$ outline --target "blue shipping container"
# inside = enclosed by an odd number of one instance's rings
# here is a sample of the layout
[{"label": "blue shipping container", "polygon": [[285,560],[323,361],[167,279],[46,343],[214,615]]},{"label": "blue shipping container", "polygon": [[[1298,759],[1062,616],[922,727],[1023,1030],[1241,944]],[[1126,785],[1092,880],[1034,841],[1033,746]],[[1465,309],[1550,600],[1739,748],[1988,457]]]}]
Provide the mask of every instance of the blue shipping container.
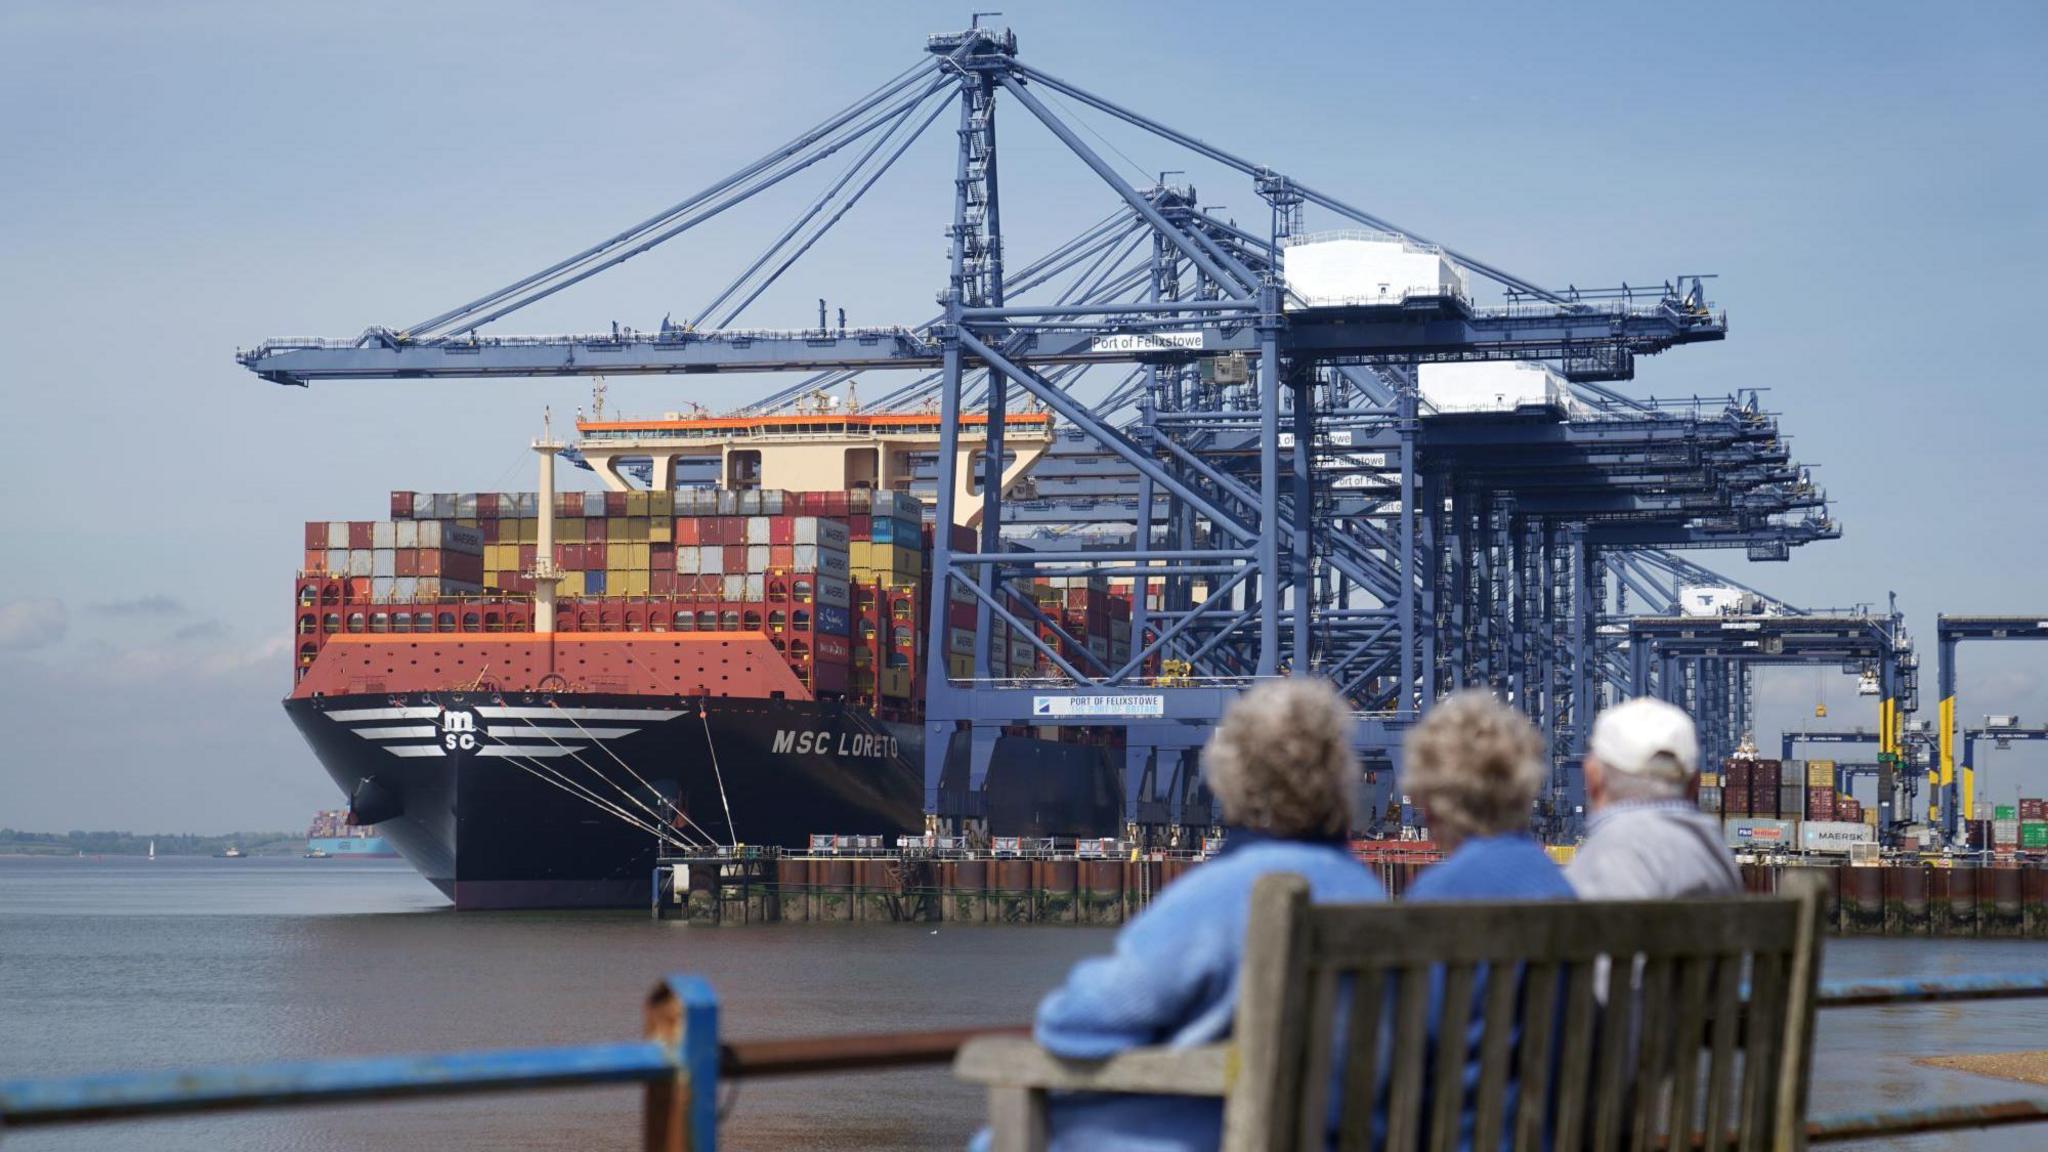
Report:
[{"label": "blue shipping container", "polygon": [[850,614],[845,607],[829,605],[820,605],[816,608],[815,623],[815,631],[844,637],[850,633]]},{"label": "blue shipping container", "polygon": [[586,595],[601,596],[606,594],[606,572],[597,570],[584,572],[584,590]]}]

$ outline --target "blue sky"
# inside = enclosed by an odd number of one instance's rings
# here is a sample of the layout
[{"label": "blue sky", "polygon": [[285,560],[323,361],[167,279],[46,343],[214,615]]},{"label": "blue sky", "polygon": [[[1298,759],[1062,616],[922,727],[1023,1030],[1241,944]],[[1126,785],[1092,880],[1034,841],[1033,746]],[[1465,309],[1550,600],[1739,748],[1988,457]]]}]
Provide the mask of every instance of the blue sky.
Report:
[{"label": "blue sky", "polygon": [[[265,385],[235,367],[232,352],[270,335],[343,335],[429,316],[584,246],[736,167],[911,62],[927,33],[964,25],[968,9],[941,5],[127,4],[7,4],[0,15],[10,65],[0,76],[0,333],[9,352],[0,380],[13,426],[0,524],[0,728],[0,825],[212,830],[297,824],[336,797],[276,708],[288,684],[288,588],[303,519],[377,517],[386,489],[524,488],[538,411],[585,401],[579,382]],[[2048,518],[2036,497],[2048,411],[2027,341],[2048,246],[2041,139],[2048,12],[2037,5],[1238,5],[1015,5],[1007,16],[1031,62],[1537,281],[1592,286],[1713,271],[1731,339],[1644,362],[1635,391],[1669,397],[1759,387],[1836,501],[1847,536],[1745,575],[1795,602],[1824,606],[1899,597],[1924,642],[1931,713],[1934,612],[2047,609]],[[922,320],[941,280],[950,173],[936,132],[747,319],[764,325],[808,323],[822,294],[860,323]],[[785,198],[533,309],[505,331],[589,330],[693,313],[788,217]],[[1012,252],[1036,252],[1110,209],[1105,191],[1012,106],[1003,140]],[[1964,716],[1999,711],[2048,722],[2048,650],[1966,649]],[[1250,189],[1101,120],[1083,117],[1140,171],[1186,168],[1206,199],[1258,219]],[[733,401],[759,382],[613,381],[613,405],[635,412]],[[1812,711],[1812,673],[1766,677],[1765,737]],[[1869,723],[1839,678],[1827,689],[1837,721]],[[2048,764],[2016,749],[2000,766]]]}]

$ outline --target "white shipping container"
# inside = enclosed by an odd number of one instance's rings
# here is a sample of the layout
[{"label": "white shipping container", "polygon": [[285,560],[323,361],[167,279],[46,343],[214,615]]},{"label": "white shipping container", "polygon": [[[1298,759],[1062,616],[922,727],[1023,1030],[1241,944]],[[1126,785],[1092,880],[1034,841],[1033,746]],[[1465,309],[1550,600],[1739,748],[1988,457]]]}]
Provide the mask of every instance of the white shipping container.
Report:
[{"label": "white shipping container", "polygon": [[372,577],[390,578],[395,577],[395,551],[389,548],[379,548],[372,551]]},{"label": "white shipping container", "polygon": [[765,544],[749,544],[745,550],[745,572],[764,572],[770,567],[771,557],[771,547]]},{"label": "white shipping container", "polygon": [[[417,577],[396,577],[393,582],[393,598],[402,601],[409,601],[417,598]],[[432,618],[423,612],[420,620],[427,621]],[[427,630],[424,626],[421,630]]]},{"label": "white shipping container", "polygon": [[816,545],[846,551],[850,542],[850,533],[845,521],[815,517],[798,517],[795,522],[794,543],[799,546]]},{"label": "white shipping container", "polygon": [[743,576],[744,583],[743,590],[743,599],[749,601],[762,601],[766,599],[766,578],[764,573],[750,573]]},{"label": "white shipping container", "polygon": [[1806,821],[1799,825],[1800,847],[1809,852],[1847,854],[1852,844],[1874,841],[1874,827],[1861,823],[1826,821]]},{"label": "white shipping container", "polygon": [[387,521],[380,521],[372,524],[372,547],[376,549],[390,549],[395,547],[395,526],[393,522]]},{"label": "white shipping container", "polygon": [[1466,272],[1433,246],[1416,244],[1393,234],[1355,231],[1303,235],[1287,242],[1282,253],[1282,275],[1288,294],[1286,309],[1351,305],[1398,305],[1407,297],[1469,296]]},{"label": "white shipping container", "polygon": [[348,549],[343,548],[331,548],[326,551],[325,569],[329,574],[344,575],[348,573]]},{"label": "white shipping container", "polygon": [[768,546],[771,542],[771,520],[768,516],[755,515],[747,517],[745,533],[746,543],[751,546]]},{"label": "white shipping container", "polygon": [[327,533],[327,541],[329,549],[347,549],[349,545],[349,523],[345,521],[328,522]]},{"label": "white shipping container", "polygon": [[697,570],[700,574],[711,575],[722,574],[727,571],[726,556],[728,549],[721,545],[706,545],[699,548],[700,566]]},{"label": "white shipping container", "polygon": [[785,492],[781,490],[760,490],[760,510],[763,514],[772,516],[783,514],[785,510],[786,496]]},{"label": "white shipping container", "polygon": [[412,515],[414,519],[427,519],[433,516],[433,495],[428,493],[414,493],[412,500]]},{"label": "white shipping container", "polygon": [[372,578],[371,589],[372,599],[376,601],[387,602],[395,598],[395,578],[388,575],[380,575]]},{"label": "white shipping container", "polygon": [[435,493],[432,499],[432,518],[439,519],[453,519],[456,515],[456,498],[454,493]]},{"label": "white shipping container", "polygon": [[419,548],[438,549],[442,547],[443,531],[442,522],[435,520],[417,521],[417,538]]},{"label": "white shipping container", "polygon": [[583,494],[583,517],[588,518],[605,517],[604,494],[600,492],[589,492]]},{"label": "white shipping container", "polygon": [[1510,361],[1463,362],[1425,363],[1418,367],[1418,382],[1421,399],[1438,413],[1471,413],[1510,412],[1535,408],[1571,408],[1570,392],[1563,378],[1540,362]]},{"label": "white shipping container", "polygon": [[399,521],[395,526],[394,539],[394,546],[398,548],[412,549],[418,547],[419,533],[419,523],[411,520]]},{"label": "white shipping container", "polygon": [[745,599],[746,581],[744,575],[734,574],[729,574],[723,577],[722,594],[725,600],[738,601]]},{"label": "white shipping container", "polygon": [[1740,849],[1744,848],[1790,850],[1798,845],[1797,821],[1761,818],[1731,818],[1724,821],[1725,842],[1731,847]]},{"label": "white shipping container", "polygon": [[455,507],[455,517],[465,519],[473,519],[477,517],[477,504],[476,493],[463,493],[456,496]]},{"label": "white shipping container", "polygon": [[348,553],[347,574],[351,576],[368,577],[374,575],[373,562],[373,551],[366,549],[350,549]]},{"label": "white shipping container", "polygon": [[683,545],[674,547],[674,570],[681,574],[696,574],[701,572],[701,546]]}]

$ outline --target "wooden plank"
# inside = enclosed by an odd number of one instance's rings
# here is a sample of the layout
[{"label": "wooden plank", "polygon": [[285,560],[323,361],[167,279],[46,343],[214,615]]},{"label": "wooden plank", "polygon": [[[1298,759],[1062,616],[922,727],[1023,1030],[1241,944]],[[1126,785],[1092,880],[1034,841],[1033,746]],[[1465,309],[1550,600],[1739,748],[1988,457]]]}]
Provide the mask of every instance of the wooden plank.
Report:
[{"label": "wooden plank", "polygon": [[1585,1143],[1591,1098],[1590,1067],[1594,1036],[1598,1020],[1594,989],[1595,966],[1591,961],[1570,964],[1566,970],[1566,998],[1559,1072],[1558,1116],[1554,1147],[1577,1150]]},{"label": "wooden plank", "polygon": [[1464,1078],[1468,1055],[1468,1043],[1477,978],[1475,966],[1451,965],[1444,974],[1441,1014],[1436,1033],[1433,1103],[1425,1145],[1431,1152],[1453,1152],[1457,1148],[1464,1093]]},{"label": "wooden plank", "polygon": [[1783,1034],[1782,993],[1788,959],[1784,953],[1753,955],[1751,968],[1749,1001],[1743,1019],[1744,1068],[1738,1139],[1738,1146],[1746,1152],[1771,1148],[1778,1045]]},{"label": "wooden plank", "polygon": [[1355,964],[1364,955],[1392,966],[1519,961],[1590,959],[1608,952],[1671,958],[1697,953],[1702,940],[1733,950],[1787,951],[1796,943],[1798,906],[1790,902],[1724,899],[1708,901],[1640,902],[1593,902],[1565,905],[1464,903],[1454,905],[1328,906],[1310,909],[1309,963]]},{"label": "wooden plank", "polygon": [[1277,1149],[1289,1147],[1300,1080],[1299,1042],[1306,1006],[1308,884],[1298,875],[1278,874],[1261,877],[1254,887],[1248,919],[1245,959],[1239,978],[1234,1034],[1239,1060],[1237,1078],[1226,1100],[1222,1146],[1226,1150]]},{"label": "wooden plank", "polygon": [[1631,1105],[1629,1123],[1629,1146],[1633,1152],[1647,1152],[1659,1135],[1657,1118],[1666,1088],[1670,1061],[1672,960],[1657,957],[1645,963],[1637,996],[1639,1022],[1635,1038],[1635,1070],[1632,1077]]},{"label": "wooden plank", "polygon": [[1822,908],[1827,882],[1816,872],[1808,871],[1788,876],[1780,887],[1780,895],[1789,895],[1798,903],[1799,931],[1792,955],[1786,991],[1786,1032],[1779,1060],[1778,1106],[1772,1135],[1777,1146],[1800,1152],[1806,1147],[1806,1116],[1809,1097],[1822,942]]},{"label": "wooden plank", "polygon": [[1664,1124],[1673,1144],[1690,1146],[1692,1135],[1698,1130],[1695,1120],[1701,1071],[1701,1054],[1709,1009],[1710,981],[1718,960],[1710,956],[1701,956],[1679,962],[1674,985],[1672,1038],[1674,1059],[1671,1081],[1670,1107]]},{"label": "wooden plank", "polygon": [[1630,1062],[1629,1039],[1632,1032],[1631,1026],[1640,1001],[1633,991],[1634,958],[1625,954],[1612,957],[1605,1007],[1599,1014],[1597,1066],[1594,1073],[1591,1106],[1591,1147],[1597,1152],[1614,1152],[1621,1145],[1623,1134],[1623,1106],[1628,1086],[1625,1082],[1625,1072]]},{"label": "wooden plank", "polygon": [[993,1152],[1043,1152],[1047,1145],[1046,1093],[1039,1089],[997,1086],[989,1088],[989,1113]]},{"label": "wooden plank", "polygon": [[1518,1026],[1516,1009],[1518,997],[1529,995],[1523,983],[1527,971],[1520,965],[1494,965],[1486,972],[1479,1073],[1474,1098],[1473,1148],[1499,1149],[1506,1124],[1506,1102],[1514,1043]]},{"label": "wooden plank", "polygon": [[1741,1023],[1740,983],[1742,979],[1744,957],[1730,954],[1720,959],[1713,975],[1714,988],[1711,1027],[1712,1038],[1707,1079],[1703,1148],[1722,1148],[1730,1127],[1730,1089],[1735,1077],[1736,1042]]},{"label": "wooden plank", "polygon": [[1100,1061],[1071,1060],[1055,1056],[1024,1037],[992,1036],[976,1039],[963,1047],[953,1067],[958,1079],[994,1087],[1024,1087],[1063,1091],[1123,1092],[1218,1097],[1225,1095],[1231,1045],[1221,1044],[1178,1049],[1164,1048],[1133,1049]]},{"label": "wooden plank", "polygon": [[1425,966],[1401,969],[1395,988],[1395,1026],[1388,1058],[1391,1079],[1387,1117],[1387,1149],[1391,1152],[1406,1152],[1417,1147],[1420,1129],[1423,1078],[1427,1073],[1427,1013],[1429,1004],[1430,968]]},{"label": "wooden plank", "polygon": [[1346,1033],[1347,1050],[1338,1143],[1340,1152],[1365,1152],[1372,1147],[1373,1114],[1377,1102],[1382,1019],[1387,1001],[1389,983],[1386,971],[1376,966],[1360,971],[1354,979]]},{"label": "wooden plank", "polygon": [[1552,961],[1528,966],[1523,988],[1522,1021],[1519,1040],[1519,1083],[1514,1136],[1514,1152],[1543,1152],[1546,1108],[1552,1072],[1560,1053],[1556,1019],[1564,989],[1560,966]]},{"label": "wooden plank", "polygon": [[1326,1145],[1330,1084],[1334,1074],[1332,1062],[1336,1018],[1338,1013],[1339,970],[1328,966],[1310,975],[1311,986],[1301,1038],[1299,1105],[1294,1125],[1296,1147],[1320,1149]]}]

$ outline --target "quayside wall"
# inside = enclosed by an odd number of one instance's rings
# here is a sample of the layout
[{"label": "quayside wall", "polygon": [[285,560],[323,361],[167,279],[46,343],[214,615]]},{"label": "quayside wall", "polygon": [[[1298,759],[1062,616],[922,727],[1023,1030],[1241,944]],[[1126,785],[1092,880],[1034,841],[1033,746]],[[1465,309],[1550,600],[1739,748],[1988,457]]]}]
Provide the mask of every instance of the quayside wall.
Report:
[{"label": "quayside wall", "polygon": [[[1118,859],[1061,857],[941,857],[879,856],[791,856],[743,861],[706,858],[667,860],[657,874],[657,916],[726,925],[789,922],[878,922],[1077,925],[1118,925],[1138,914],[1160,890],[1201,862],[1190,858]],[[1742,864],[1746,887],[1753,893],[1774,892],[1783,876],[1802,869],[1820,872],[1829,881],[1824,920],[1839,935],[1967,937],[2048,939],[2048,866],[1949,866],[1930,863],[1890,862],[1880,865]],[[1394,895],[1402,893],[1427,863],[1409,860],[1368,861]]]}]

